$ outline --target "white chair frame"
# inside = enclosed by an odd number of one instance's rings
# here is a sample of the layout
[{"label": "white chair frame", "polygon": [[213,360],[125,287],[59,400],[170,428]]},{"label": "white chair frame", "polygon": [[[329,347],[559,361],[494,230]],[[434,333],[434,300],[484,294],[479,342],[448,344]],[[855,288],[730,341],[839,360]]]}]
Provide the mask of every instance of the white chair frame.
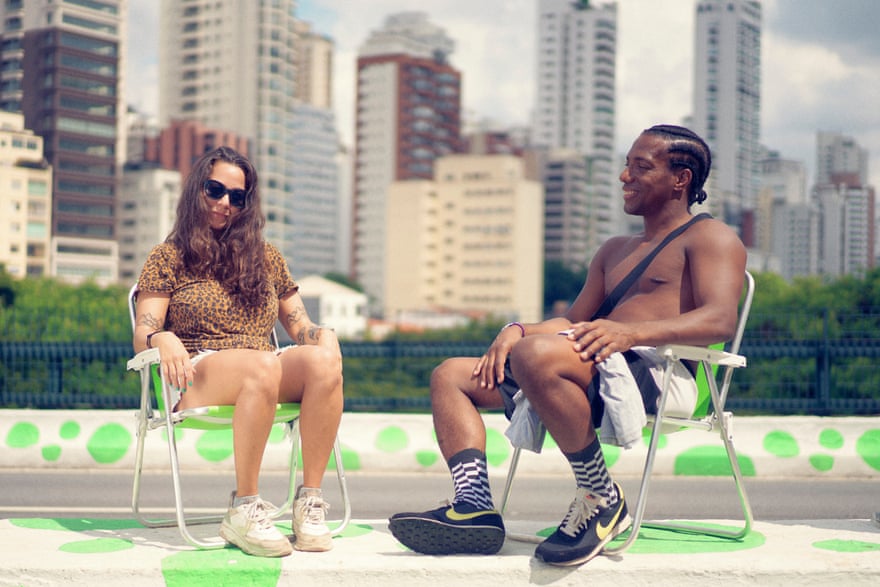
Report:
[{"label": "white chair frame", "polygon": [[[602,554],[615,555],[623,553],[635,541],[642,526],[647,527],[700,534],[741,541],[751,531],[753,517],[733,442],[732,427],[733,414],[725,408],[734,369],[746,367],[746,358],[738,354],[754,295],[755,285],[752,274],[745,272],[744,292],[735,333],[727,352],[700,347],[681,345],[666,345],[658,347],[658,352],[666,361],[662,390],[656,416],[648,416],[652,434],[647,451],[638,500],[633,515],[633,522],[628,535],[622,544],[604,549]],[[691,428],[712,432],[718,432],[725,448],[738,495],[743,520],[742,527],[731,530],[695,523],[685,523],[645,521],[644,515],[656,454],[661,435],[671,427],[681,429]],[[673,363],[681,359],[701,362],[707,377],[711,402],[709,414],[704,417],[691,419],[665,416],[665,406]],[[514,448],[502,498],[501,514],[506,511],[521,452],[521,448]],[[537,535],[517,534],[507,534],[514,540],[538,543],[544,540]],[[713,365],[721,371],[719,386],[717,374],[713,378]]]},{"label": "white chair frame", "polygon": [[[215,549],[225,547],[226,542],[217,536],[207,539],[194,537],[188,526],[220,522],[224,515],[187,516],[184,508],[179,456],[174,431],[175,427],[202,429],[230,428],[232,424],[233,406],[207,406],[182,410],[175,412],[169,409],[157,409],[153,407],[154,386],[152,369],[159,364],[159,351],[155,347],[136,354],[127,364],[128,370],[138,371],[140,378],[140,407],[137,413],[137,438],[132,495],[132,512],[140,523],[151,528],[177,526],[183,539],[190,545],[199,549]],[[175,518],[146,518],[141,509],[140,498],[146,436],[151,431],[164,428],[167,432],[167,443],[175,503]],[[275,422],[288,424],[291,447],[289,462],[289,477],[286,501],[269,515],[276,519],[285,514],[291,515],[295,494],[300,440],[299,427],[299,404],[278,404]],[[344,469],[340,442],[337,435],[333,450],[339,487],[343,504],[343,518],[331,532],[332,536],[343,532],[351,519],[351,506]],[[171,406],[172,396],[170,387],[163,379],[159,370],[163,407]],[[131,323],[134,331],[137,285],[130,289],[128,298]],[[272,341],[277,347],[277,338],[273,330]]]}]

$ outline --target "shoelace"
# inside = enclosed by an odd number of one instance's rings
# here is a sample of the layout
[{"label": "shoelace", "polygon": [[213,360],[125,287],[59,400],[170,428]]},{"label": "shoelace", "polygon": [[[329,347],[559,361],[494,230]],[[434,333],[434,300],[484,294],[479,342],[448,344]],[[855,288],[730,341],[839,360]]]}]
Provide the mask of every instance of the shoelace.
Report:
[{"label": "shoelace", "polygon": [[313,496],[307,496],[303,505],[304,514],[304,521],[311,524],[323,524],[325,519],[325,514],[331,507],[321,497]]},{"label": "shoelace", "polygon": [[578,488],[575,498],[571,503],[567,514],[560,526],[560,530],[566,534],[573,537],[586,526],[587,522],[595,516],[600,506],[606,501],[602,498],[595,497],[588,493],[585,488]]},{"label": "shoelace", "polygon": [[270,503],[258,498],[252,502],[245,504],[245,510],[248,518],[261,527],[264,528],[274,527],[270,513],[277,509]]}]

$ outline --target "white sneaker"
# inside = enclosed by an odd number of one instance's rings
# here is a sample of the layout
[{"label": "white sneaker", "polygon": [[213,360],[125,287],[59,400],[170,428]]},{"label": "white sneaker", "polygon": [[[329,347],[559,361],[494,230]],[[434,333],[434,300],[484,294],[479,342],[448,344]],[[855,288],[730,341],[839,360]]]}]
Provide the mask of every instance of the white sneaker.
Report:
[{"label": "white sneaker", "polygon": [[237,507],[232,507],[232,500],[236,496],[233,491],[228,510],[221,524],[220,535],[226,541],[238,547],[247,554],[264,557],[283,557],[292,553],[292,548],[289,540],[275,526],[269,513],[276,508],[258,497],[253,501],[242,504]]},{"label": "white sneaker", "polygon": [[295,541],[293,546],[296,550],[316,552],[327,551],[332,548],[332,539],[329,529],[325,523],[325,514],[329,509],[329,505],[323,499],[321,489],[307,489],[300,487],[297,492],[297,498],[294,503],[292,525]]}]

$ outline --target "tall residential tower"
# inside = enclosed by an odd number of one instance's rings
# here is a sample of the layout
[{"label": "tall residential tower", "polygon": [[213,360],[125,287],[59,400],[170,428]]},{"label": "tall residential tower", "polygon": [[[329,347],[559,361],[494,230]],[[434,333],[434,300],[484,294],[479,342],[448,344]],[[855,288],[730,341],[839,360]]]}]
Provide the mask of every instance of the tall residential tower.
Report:
[{"label": "tall residential tower", "polygon": [[[560,261],[569,266],[584,266],[603,241],[619,232],[622,213],[616,181],[616,162],[614,153],[615,83],[617,32],[617,10],[615,2],[592,3],[587,0],[538,0],[536,91],[532,138],[534,146],[549,150],[564,149],[582,159],[580,177],[576,181],[556,182],[547,185],[547,216],[545,226],[546,260]],[[552,178],[560,174],[548,169],[544,175]]]},{"label": "tall residential tower", "polygon": [[424,13],[410,12],[388,16],[382,29],[374,31],[360,49],[358,58],[356,135],[353,209],[353,275],[370,297],[371,313],[379,316],[382,312],[385,290],[386,233],[388,189],[392,182],[410,179],[432,179],[434,159],[463,150],[460,129],[461,74],[446,61],[453,48],[453,42],[441,28],[429,22]]},{"label": "tall residential tower", "polygon": [[720,203],[717,211],[727,223],[736,228],[747,246],[753,246],[756,240],[754,219],[760,182],[760,175],[761,33],[761,3],[756,0],[699,0],[696,9],[693,109],[693,127],[707,142],[712,150],[713,164],[709,181],[710,201]]}]

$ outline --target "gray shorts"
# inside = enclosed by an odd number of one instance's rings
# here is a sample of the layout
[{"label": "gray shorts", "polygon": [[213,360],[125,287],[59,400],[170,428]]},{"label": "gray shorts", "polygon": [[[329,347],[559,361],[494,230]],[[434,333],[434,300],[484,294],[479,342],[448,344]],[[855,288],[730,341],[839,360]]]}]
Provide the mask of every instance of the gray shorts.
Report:
[{"label": "gray shorts", "polygon": [[[640,391],[645,409],[646,414],[656,414],[657,401],[660,395],[660,391],[650,370],[652,364],[644,359],[634,351],[630,350],[623,353]],[[506,418],[511,419],[515,405],[513,397],[520,388],[513,376],[508,357],[504,370],[504,380],[498,388],[504,402]],[[586,393],[592,409],[592,417],[594,428],[600,428],[604,411],[604,403],[599,394],[599,377],[595,377],[587,388]],[[695,371],[694,367],[689,363],[683,363],[693,377]]]}]

